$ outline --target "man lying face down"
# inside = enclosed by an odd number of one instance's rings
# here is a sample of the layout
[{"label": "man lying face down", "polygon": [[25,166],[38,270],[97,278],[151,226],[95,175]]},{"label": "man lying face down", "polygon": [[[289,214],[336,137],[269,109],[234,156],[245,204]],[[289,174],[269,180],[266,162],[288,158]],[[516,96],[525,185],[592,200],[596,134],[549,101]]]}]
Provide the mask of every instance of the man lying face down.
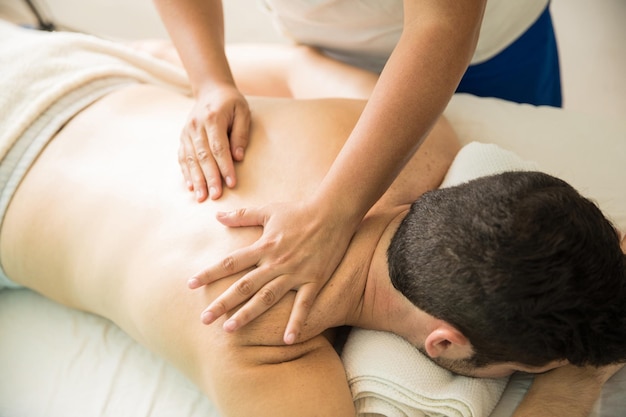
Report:
[{"label": "man lying face down", "polygon": [[[26,110],[40,109],[31,126],[59,121],[59,129],[40,129],[35,144],[44,144],[36,157],[14,166],[5,158],[0,167],[21,180],[2,188],[7,205],[0,231],[0,260],[8,279],[59,302],[112,320],[131,336],[175,365],[204,391],[224,416],[351,416],[355,412],[343,365],[333,346],[336,327],[344,325],[390,331],[402,336],[447,368],[466,375],[497,376],[520,370],[539,373],[565,363],[603,365],[626,360],[624,259],[616,232],[598,209],[560,181],[539,173],[513,173],[484,178],[457,187],[431,191],[439,186],[459,147],[451,127],[441,120],[360,225],[330,282],[319,293],[298,344],[284,345],[282,336],[295,295],[290,292],[259,318],[233,334],[216,325],[206,326],[197,318],[200,312],[243,275],[239,273],[191,292],[185,281],[204,266],[258,239],[259,228],[228,229],[214,219],[218,211],[304,198],[321,182],[363,109],[363,101],[336,99],[306,100],[249,98],[253,116],[246,160],[237,166],[239,185],[218,200],[198,204],[184,191],[175,157],[179,131],[193,99],[171,88],[165,75],[176,72],[118,45],[74,34],[41,34],[0,24],[0,53],[8,62],[25,68],[0,73],[1,86],[14,94],[0,115],[10,132]],[[93,100],[76,109],[72,95],[82,91],[74,75],[93,72],[98,76],[81,80]],[[25,106],[61,92],[63,84],[70,87],[51,107]],[[18,134],[8,148],[17,149],[31,136]],[[19,88],[18,81],[28,82],[32,89]],[[553,394],[551,401],[564,401]]]},{"label": "man lying face down", "polygon": [[472,354],[458,361],[439,358],[429,339],[425,340],[424,352],[440,365],[464,375],[497,375],[499,370],[506,372],[506,363],[517,362],[527,366],[548,368],[566,362],[579,366],[587,365],[600,366],[624,360],[626,333],[626,293],[625,256],[619,249],[619,236],[594,203],[582,197],[564,181],[539,172],[507,172],[499,175],[477,179],[461,186],[427,192],[415,202],[394,236],[388,251],[390,275],[393,285],[422,310],[451,324],[468,339],[472,347]]}]

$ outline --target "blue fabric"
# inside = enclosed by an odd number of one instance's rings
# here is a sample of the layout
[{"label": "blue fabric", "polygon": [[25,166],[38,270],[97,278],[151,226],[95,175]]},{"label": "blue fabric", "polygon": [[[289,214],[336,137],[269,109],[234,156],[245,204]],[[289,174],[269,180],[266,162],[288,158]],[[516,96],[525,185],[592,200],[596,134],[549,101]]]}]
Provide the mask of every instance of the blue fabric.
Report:
[{"label": "blue fabric", "polygon": [[468,93],[483,97],[496,97],[515,102],[562,107],[562,97],[558,51],[550,11],[548,6],[534,24],[519,38],[500,53],[494,57],[485,62],[470,66],[464,75],[457,89],[458,93]]}]

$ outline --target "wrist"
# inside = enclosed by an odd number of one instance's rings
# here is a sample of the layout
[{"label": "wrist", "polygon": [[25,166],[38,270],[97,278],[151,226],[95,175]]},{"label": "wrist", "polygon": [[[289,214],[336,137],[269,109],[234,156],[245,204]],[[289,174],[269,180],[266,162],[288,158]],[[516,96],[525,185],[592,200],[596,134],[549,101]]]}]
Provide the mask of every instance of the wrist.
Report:
[{"label": "wrist", "polygon": [[237,88],[232,78],[224,77],[226,78],[215,78],[211,77],[206,79],[201,82],[194,84],[195,86],[193,89],[194,96],[197,98],[204,96],[210,95],[216,91],[226,89],[237,89]]},{"label": "wrist", "polygon": [[350,230],[354,232],[363,219],[364,215],[358,208],[358,206],[355,202],[327,196],[317,192],[309,201],[308,204],[312,212],[320,221],[327,225],[331,224],[344,230]]}]

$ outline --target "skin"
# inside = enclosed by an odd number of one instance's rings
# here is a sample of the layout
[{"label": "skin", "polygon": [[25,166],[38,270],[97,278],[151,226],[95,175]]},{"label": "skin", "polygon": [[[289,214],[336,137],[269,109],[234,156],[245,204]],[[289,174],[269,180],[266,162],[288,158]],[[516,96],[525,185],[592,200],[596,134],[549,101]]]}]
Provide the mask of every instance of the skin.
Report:
[{"label": "skin", "polygon": [[[212,204],[197,205],[185,192],[172,151],[177,145],[174,134],[192,103],[188,98],[156,87],[138,86],[117,91],[94,104],[73,119],[59,132],[31,169],[11,202],[0,235],[0,253],[6,273],[15,281],[63,304],[109,318],[141,343],[170,360],[202,388],[224,415],[354,415],[343,367],[330,342],[332,333],[319,334],[326,328],[349,323],[383,327],[397,321],[398,315],[419,314],[404,298],[384,296],[389,302],[379,303],[381,295],[392,291],[388,282],[366,284],[371,273],[384,267],[384,246],[394,223],[407,207],[403,201],[438,185],[458,147],[452,135],[432,142],[414,161],[424,175],[402,175],[368,217],[337,272],[340,278],[319,299],[307,328],[307,341],[289,346],[282,345],[282,333],[294,295],[283,298],[264,316],[239,333],[226,333],[221,326],[205,326],[197,319],[202,309],[238,277],[233,277],[192,292],[185,285],[186,277],[206,263],[259,237],[260,229],[226,229],[214,219],[215,211],[247,203],[261,204],[278,199],[304,196],[318,185],[341,146],[341,139],[360,113],[363,103],[348,101],[253,101],[254,129],[247,162],[238,167],[242,184]],[[293,132],[302,130],[321,133],[330,140],[320,147],[307,135],[293,141]],[[326,315],[341,294],[344,301],[331,319]],[[323,125],[318,117],[333,114],[337,123]],[[379,263],[368,268],[354,267],[370,264],[374,252]],[[46,216],[37,215],[45,205]],[[382,304],[390,308],[383,314]]]},{"label": "skin", "polygon": [[194,192],[197,201],[203,201],[208,197],[215,199],[222,195],[222,177],[228,187],[235,186],[237,177],[234,169],[233,160],[242,160],[248,141],[248,132],[250,121],[250,113],[247,101],[235,84],[224,50],[224,23],[222,2],[214,0],[187,0],[183,1],[155,0],[154,3],[179,53],[190,80],[196,101],[185,124],[181,126],[181,145],[179,149],[179,161],[189,189]]},{"label": "skin", "polygon": [[[466,357],[472,346],[453,328],[414,307],[391,287],[386,272],[384,253],[394,229],[411,202],[425,190],[437,187],[458,147],[452,130],[442,121],[392,186],[364,219],[333,280],[321,291],[305,327],[302,342],[286,347],[281,339],[294,296],[291,292],[258,319],[236,333],[228,333],[220,326],[203,326],[196,316],[242,274],[235,275],[192,292],[185,287],[186,278],[205,263],[259,238],[259,229],[226,229],[214,220],[214,213],[244,204],[261,204],[288,197],[299,198],[317,187],[363,108],[363,101],[335,100],[252,100],[254,112],[251,158],[237,167],[242,182],[235,191],[212,203],[198,206],[184,191],[171,152],[176,148],[175,133],[193,103],[190,99],[156,87],[136,86],[113,93],[84,110],[61,130],[33,166],[12,200],[0,233],[0,258],[10,278],[66,305],[109,318],[142,343],[168,359],[192,379],[214,400],[224,415],[354,415],[354,411],[341,362],[331,345],[333,327],[344,324],[397,332],[435,358],[450,360]],[[493,375],[522,369],[519,364],[499,364]],[[313,138],[328,138],[323,147]],[[581,384],[599,384],[595,377]],[[41,216],[41,206],[46,207],[46,216]]]},{"label": "skin", "polygon": [[[263,234],[258,241],[227,256],[206,270],[205,274],[214,279],[221,278],[221,264],[236,265],[238,272],[254,267],[245,277],[258,289],[264,288],[280,297],[293,288],[298,291],[284,337],[285,343],[294,343],[315,298],[339,262],[361,220],[394,180],[404,166],[420,146],[447,104],[468,65],[475,49],[486,1],[423,0],[418,2],[406,0],[404,4],[404,28],[400,39],[375,85],[360,118],[346,135],[346,141],[319,187],[305,198],[261,207],[249,207],[234,217],[223,219],[228,226],[263,226]],[[239,161],[239,150],[246,145],[242,135],[247,121],[224,50],[223,13],[221,1],[211,0],[153,0],[188,72],[198,102],[184,130],[179,158],[184,175],[201,201],[205,200],[207,187],[212,199],[221,196],[221,177],[229,185],[235,182],[230,159],[232,154]],[[269,305],[254,296],[249,302],[251,311],[261,314]],[[241,320],[232,322],[232,330],[246,323]],[[225,129],[228,125],[232,129],[229,142]]]},{"label": "skin", "polygon": [[[200,311],[240,277],[240,273],[192,292],[185,285],[186,277],[201,265],[259,237],[260,229],[226,229],[212,218],[216,211],[246,203],[260,204],[289,196],[302,196],[318,185],[339,149],[343,135],[360,114],[363,102],[340,100],[253,100],[253,135],[249,151],[252,158],[237,167],[243,180],[237,190],[210,204],[198,205],[186,195],[170,152],[176,145],[173,134],[192,103],[185,97],[153,86],[134,86],[108,95],[79,114],[59,132],[31,169],[10,204],[0,235],[0,254],[6,272],[15,281],[61,303],[111,319],[135,339],[172,362],[210,397],[223,415],[349,416],[355,414],[341,361],[332,347],[333,327],[345,324],[396,332],[434,357],[447,361],[468,357],[472,347],[461,333],[448,324],[417,309],[391,286],[387,275],[385,251],[393,233],[414,198],[439,184],[459,146],[452,131],[443,121],[390,188],[365,218],[331,281],[321,292],[304,329],[304,342],[284,346],[281,336],[295,295],[290,293],[248,326],[235,333],[225,332],[222,326],[205,326],[196,318]],[[516,370],[539,372],[548,370],[507,363],[471,373],[477,376],[500,376]],[[324,134],[330,140],[322,146],[307,137],[293,141],[293,130]],[[319,123],[332,114],[333,124]],[[46,216],[41,216],[41,207],[46,206]]]}]

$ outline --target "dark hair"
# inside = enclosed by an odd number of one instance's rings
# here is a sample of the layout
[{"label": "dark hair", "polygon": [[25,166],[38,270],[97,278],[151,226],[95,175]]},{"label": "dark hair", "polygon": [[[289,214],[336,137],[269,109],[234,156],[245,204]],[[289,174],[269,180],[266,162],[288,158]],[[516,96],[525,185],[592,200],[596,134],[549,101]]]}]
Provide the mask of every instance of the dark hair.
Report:
[{"label": "dark hair", "polygon": [[420,309],[455,326],[471,341],[475,354],[471,361],[474,366],[484,366],[491,363],[511,361],[540,367],[551,361],[567,359],[573,364],[598,366],[626,360],[626,257],[621,251],[618,233],[595,204],[582,196],[564,181],[539,172],[509,172],[478,179],[453,187],[428,192],[415,202],[394,236],[387,253],[392,284]]}]

